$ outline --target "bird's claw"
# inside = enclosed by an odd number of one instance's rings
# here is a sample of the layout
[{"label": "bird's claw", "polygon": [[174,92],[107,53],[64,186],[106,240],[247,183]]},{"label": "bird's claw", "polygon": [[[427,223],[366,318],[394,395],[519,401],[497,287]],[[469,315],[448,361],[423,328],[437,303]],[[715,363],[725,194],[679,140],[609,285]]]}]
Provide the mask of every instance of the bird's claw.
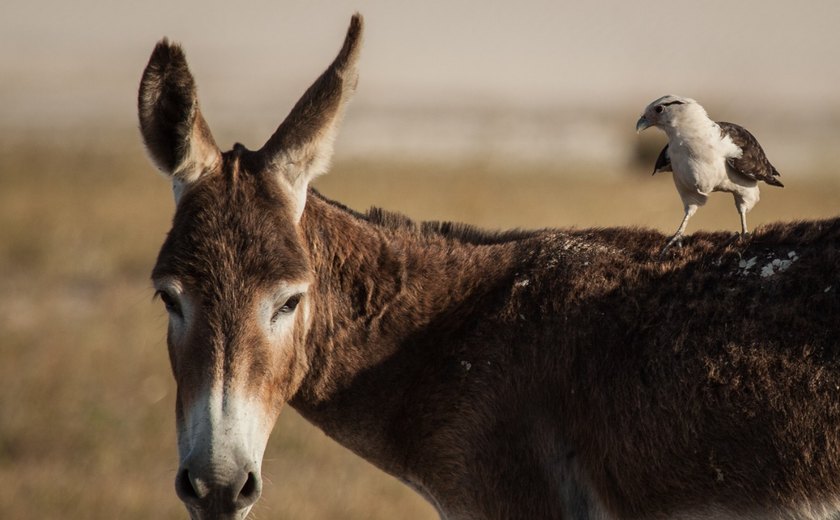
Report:
[{"label": "bird's claw", "polygon": [[662,260],[669,249],[673,246],[680,248],[683,246],[682,237],[681,233],[676,235],[672,236],[660,252],[658,259]]},{"label": "bird's claw", "polygon": [[735,243],[739,244],[748,240],[751,236],[749,232],[743,232],[739,233],[737,232],[724,243],[724,247],[727,247]]}]

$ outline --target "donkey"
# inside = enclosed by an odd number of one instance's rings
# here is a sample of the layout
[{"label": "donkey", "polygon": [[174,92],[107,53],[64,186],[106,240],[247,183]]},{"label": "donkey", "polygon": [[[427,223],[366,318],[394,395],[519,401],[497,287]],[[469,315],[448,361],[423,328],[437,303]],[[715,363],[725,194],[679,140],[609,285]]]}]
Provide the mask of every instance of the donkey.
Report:
[{"label": "donkey", "polygon": [[156,47],[142,77],[139,95],[140,130],[152,160],[172,181],[176,212],[151,277],[169,316],[167,345],[177,386],[176,411],[180,466],[174,487],[193,518],[244,518],[262,493],[260,466],[269,433],[286,402],[337,441],[422,494],[445,519],[604,519],[833,518],[840,508],[840,218],[760,227],[746,244],[725,246],[721,233],[695,233],[682,249],[663,262],[653,260],[664,237],[656,231],[625,228],[488,232],[454,223],[415,223],[401,215],[373,209],[363,215],[323,196],[308,185],[327,168],[340,119],[356,83],[363,18],[355,15],[336,59],[305,93],[261,150],[252,151],[239,144],[221,153],[199,109],[194,82],[181,49],[164,39]]}]

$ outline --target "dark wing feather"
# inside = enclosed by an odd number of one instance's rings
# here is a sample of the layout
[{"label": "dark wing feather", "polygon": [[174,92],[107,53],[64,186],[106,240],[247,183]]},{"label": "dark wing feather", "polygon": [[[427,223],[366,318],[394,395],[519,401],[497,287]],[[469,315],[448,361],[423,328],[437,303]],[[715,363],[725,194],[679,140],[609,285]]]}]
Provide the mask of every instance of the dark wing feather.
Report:
[{"label": "dark wing feather", "polygon": [[732,140],[742,151],[742,156],[738,158],[732,158],[727,160],[728,165],[737,173],[747,178],[758,181],[763,181],[771,185],[783,187],[782,182],[776,178],[781,175],[767,158],[762,148],[755,137],[743,127],[732,123],[724,122],[717,122],[721,129],[723,134],[729,136]]},{"label": "dark wing feather", "polygon": [[663,172],[673,171],[672,168],[670,158],[668,151],[668,145],[667,143],[660,153],[656,161],[652,175],[655,175],[656,173]]}]

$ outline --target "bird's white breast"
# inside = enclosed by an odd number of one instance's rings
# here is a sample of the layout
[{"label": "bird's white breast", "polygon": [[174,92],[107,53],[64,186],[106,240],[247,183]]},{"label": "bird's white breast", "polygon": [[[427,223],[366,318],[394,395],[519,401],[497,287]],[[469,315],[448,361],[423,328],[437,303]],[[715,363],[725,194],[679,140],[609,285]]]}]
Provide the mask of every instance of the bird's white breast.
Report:
[{"label": "bird's white breast", "polygon": [[702,205],[712,191],[733,191],[726,167],[727,158],[740,157],[741,151],[728,136],[722,135],[720,127],[709,119],[705,121],[687,121],[669,133],[669,152],[672,164],[675,185],[684,201]]}]

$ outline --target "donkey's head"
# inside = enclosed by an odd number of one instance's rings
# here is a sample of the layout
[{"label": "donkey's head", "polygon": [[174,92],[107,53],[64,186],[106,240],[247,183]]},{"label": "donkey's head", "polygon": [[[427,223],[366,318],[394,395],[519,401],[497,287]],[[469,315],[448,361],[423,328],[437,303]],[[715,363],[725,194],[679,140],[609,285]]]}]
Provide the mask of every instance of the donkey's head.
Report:
[{"label": "donkey's head", "polygon": [[243,518],[261,493],[260,467],[268,436],[284,402],[296,392],[309,364],[305,342],[312,308],[307,292],[313,276],[299,228],[310,180],[326,170],[332,153],[332,143],[344,107],[357,82],[356,66],[362,31],[362,18],[355,14],[338,57],[301,98],[278,129],[259,151],[250,151],[237,144],[230,152],[220,152],[199,109],[194,82],[181,48],[164,40],[156,46],[142,77],[139,94],[140,129],[152,160],[172,181],[177,207],[171,230],[162,247],[152,274],[154,285],[169,314],[168,347],[177,387],[176,410],[180,464],[175,487],[193,518]]}]

